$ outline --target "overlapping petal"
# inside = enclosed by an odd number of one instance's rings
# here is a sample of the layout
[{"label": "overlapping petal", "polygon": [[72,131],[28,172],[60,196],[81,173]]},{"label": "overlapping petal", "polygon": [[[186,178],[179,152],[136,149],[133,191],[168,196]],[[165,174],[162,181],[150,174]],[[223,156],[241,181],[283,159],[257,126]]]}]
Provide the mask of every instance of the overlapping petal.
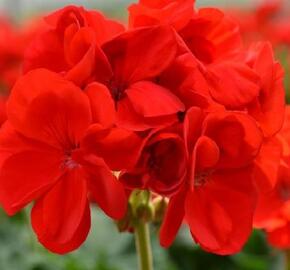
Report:
[{"label": "overlapping petal", "polygon": [[57,184],[47,193],[37,201],[32,211],[32,226],[37,235],[39,240],[45,247],[54,252],[62,254],[76,249],[85,239],[88,233],[90,226],[90,217],[88,208],[87,189],[86,181],[83,178],[83,172],[79,169],[75,169],[65,173],[59,180]]},{"label": "overlapping petal", "polygon": [[186,198],[185,209],[185,218],[189,225],[192,234],[195,240],[207,251],[222,255],[230,254],[239,251],[246,241],[252,230],[252,219],[256,203],[251,175],[251,170],[245,170],[214,174],[205,185],[188,194]]},{"label": "overlapping petal", "polygon": [[58,75],[47,70],[39,69],[29,73],[21,78],[15,86],[11,94],[8,104],[8,115],[9,121],[14,125],[15,129],[28,137],[38,140],[56,147],[68,147],[77,143],[82,137],[91,122],[91,111],[89,101],[87,97],[80,89]]}]

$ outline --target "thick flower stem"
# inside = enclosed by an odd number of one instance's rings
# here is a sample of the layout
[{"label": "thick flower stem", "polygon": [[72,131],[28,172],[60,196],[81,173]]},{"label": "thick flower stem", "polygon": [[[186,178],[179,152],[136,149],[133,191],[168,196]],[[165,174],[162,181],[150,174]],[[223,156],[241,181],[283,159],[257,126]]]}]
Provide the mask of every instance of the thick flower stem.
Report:
[{"label": "thick flower stem", "polygon": [[135,226],[135,238],[136,248],[138,256],[139,270],[153,270],[153,265],[152,254],[150,237],[149,226],[147,222],[145,222],[139,221]]}]

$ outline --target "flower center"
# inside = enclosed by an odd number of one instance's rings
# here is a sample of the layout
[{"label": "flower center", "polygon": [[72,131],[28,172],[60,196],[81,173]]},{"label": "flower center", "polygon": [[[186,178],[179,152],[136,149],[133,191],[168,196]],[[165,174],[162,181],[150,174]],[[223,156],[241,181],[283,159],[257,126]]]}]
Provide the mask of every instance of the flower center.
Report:
[{"label": "flower center", "polygon": [[290,200],[290,186],[285,183],[283,183],[279,188],[279,192],[280,196],[283,201],[287,201]]},{"label": "flower center", "polygon": [[194,184],[195,187],[200,187],[204,186],[207,182],[209,182],[211,174],[214,172],[212,171],[204,171],[206,172],[202,172],[195,175]]},{"label": "flower center", "polygon": [[67,169],[71,170],[76,168],[80,166],[78,162],[75,161],[72,157],[71,152],[67,152],[69,153],[65,153],[65,154],[62,165],[61,164],[62,169]]},{"label": "flower center", "polygon": [[114,80],[111,80],[109,83],[109,88],[112,96],[117,106],[117,102],[123,98],[124,98],[125,94],[125,89],[127,88],[123,85],[118,83]]}]

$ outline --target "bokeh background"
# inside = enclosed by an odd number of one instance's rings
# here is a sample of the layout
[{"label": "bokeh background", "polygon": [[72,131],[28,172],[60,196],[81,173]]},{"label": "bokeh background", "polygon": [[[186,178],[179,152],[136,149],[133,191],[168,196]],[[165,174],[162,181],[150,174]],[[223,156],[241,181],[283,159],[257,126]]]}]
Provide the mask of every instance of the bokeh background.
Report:
[{"label": "bokeh background", "polygon": [[[30,213],[29,209],[9,219],[0,209],[0,270],[132,270],[137,269],[137,263],[133,235],[126,233],[121,234],[117,231],[116,226],[94,207],[92,215],[92,228],[88,239],[82,247],[77,251],[65,256],[58,256],[47,252],[37,241],[31,229],[29,217]],[[184,227],[181,231],[175,243],[170,249],[164,250],[158,245],[157,230],[153,225],[152,230],[152,239],[155,270],[280,270],[285,269],[285,260],[287,252],[274,249],[268,245],[263,232],[255,231],[242,252],[233,256],[224,257],[207,254],[194,245],[188,232]],[[11,20],[15,25],[22,25],[26,20],[68,4],[75,4],[100,9],[109,16],[125,20],[126,16],[126,6],[133,1],[125,0],[81,0],[77,1],[63,0],[0,0],[0,13]],[[255,10],[258,1],[250,0],[197,0],[197,6],[217,6],[228,9],[243,10]],[[288,63],[288,53],[290,46],[286,43],[277,45],[277,56],[284,64],[287,73],[289,70]],[[285,16],[290,1],[286,0],[281,13]],[[236,19],[248,19],[239,13]],[[260,33],[253,33],[254,37],[260,38]],[[286,79],[285,84],[288,90],[288,83]],[[5,44],[9,47],[16,44]],[[275,15],[276,21],[279,15]],[[289,29],[289,41],[290,39],[290,27]],[[288,17],[290,26],[290,15]]]}]

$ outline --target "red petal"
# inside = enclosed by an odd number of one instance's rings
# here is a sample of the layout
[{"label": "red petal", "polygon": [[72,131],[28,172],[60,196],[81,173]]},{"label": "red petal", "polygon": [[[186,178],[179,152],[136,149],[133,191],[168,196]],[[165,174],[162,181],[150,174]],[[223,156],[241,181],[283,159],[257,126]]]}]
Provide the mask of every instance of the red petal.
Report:
[{"label": "red petal", "polygon": [[249,112],[260,124],[266,136],[269,137],[278,132],[281,128],[283,123],[284,117],[285,96],[284,85],[283,87],[284,72],[279,64],[275,61],[271,44],[267,42],[262,42],[253,45],[250,49],[250,54],[253,58],[252,61],[254,61],[253,66],[254,69],[261,78],[261,92],[259,96],[249,107]]},{"label": "red petal", "polygon": [[[281,210],[282,208],[287,206],[287,201],[289,197],[289,189],[290,169],[288,164],[281,162],[275,181],[276,181],[275,186],[272,190],[258,190],[260,191],[258,199],[258,202],[255,213],[255,224],[254,224],[256,228],[268,228],[272,218],[279,218]],[[268,188],[268,186],[265,187]]]},{"label": "red petal", "polygon": [[127,198],[122,183],[117,180],[117,179],[103,161],[99,159],[92,156],[88,156],[86,160],[84,166],[85,166],[86,176],[88,183],[89,190],[90,190],[94,199],[105,213],[112,218],[117,220],[123,218],[127,210]]},{"label": "red petal", "polygon": [[208,27],[205,27],[205,32],[202,36],[206,36],[208,40],[210,40],[214,45],[215,49],[214,53],[216,59],[230,54],[241,49],[243,44],[240,32],[240,27],[238,23],[234,21],[231,17],[224,14],[221,10],[214,8],[201,8],[198,12],[201,18],[208,22]]},{"label": "red petal", "polygon": [[272,138],[264,142],[257,157],[255,161],[254,177],[259,191],[265,193],[263,192],[268,192],[272,190],[275,186],[277,182],[278,178],[278,173],[280,165],[280,162],[282,154],[282,150],[280,142],[276,138]]},{"label": "red petal", "polygon": [[206,63],[209,64],[225,56],[230,55],[234,52],[241,49],[242,42],[241,41],[241,36],[239,30],[239,25],[226,16],[221,10],[214,8],[200,8],[197,13],[190,21],[179,33],[193,53],[201,60]]},{"label": "red petal", "polygon": [[11,215],[15,213],[27,204],[41,195],[56,182],[61,173],[60,167],[62,158],[62,153],[51,147],[23,137],[10,129],[2,129],[0,139],[1,166],[0,181],[0,201],[7,213]]},{"label": "red petal", "polygon": [[194,0],[174,1],[146,1],[142,0],[139,4],[132,4],[129,8],[129,24],[131,28],[136,27],[147,26],[161,24],[168,24],[172,26],[177,30],[179,30],[185,26],[193,15],[194,13],[193,4],[194,6]]},{"label": "red petal", "polygon": [[113,100],[109,90],[105,85],[98,83],[93,83],[86,87],[85,92],[88,96],[91,104],[93,123],[98,123],[106,127],[113,126],[111,125],[115,124],[116,118],[115,104]]},{"label": "red petal", "polygon": [[251,102],[258,97],[260,89],[260,83],[258,75],[251,69],[247,65],[234,62],[227,62],[223,61],[213,65],[208,68],[213,73],[216,78],[215,78],[209,82],[214,83],[210,89],[212,97],[217,101],[228,108],[233,109],[238,109],[242,108],[247,105]]},{"label": "red petal", "polygon": [[284,78],[282,74],[280,74],[281,68],[278,64],[276,67],[276,72],[274,81],[273,81],[269,92],[262,90],[259,97],[250,104],[248,110],[249,110],[249,114],[253,116],[259,123],[266,137],[270,137],[276,134],[280,130],[283,125],[285,110],[285,92],[284,88],[283,83]]},{"label": "red petal", "polygon": [[235,253],[241,250],[252,230],[252,220],[254,212],[256,195],[255,195],[251,177],[251,171],[247,169],[242,171],[235,171],[228,173],[214,174],[203,187],[201,186],[187,195],[185,207],[186,219],[190,227],[191,231],[196,241],[207,251],[221,255],[226,255]]},{"label": "red petal", "polygon": [[102,158],[103,158],[110,168],[110,169],[115,171],[119,171],[123,169],[128,169],[133,167],[137,161],[143,144],[143,139],[133,132],[124,129],[116,128],[106,129],[99,125],[95,124],[90,127],[87,132],[82,142],[82,146],[88,150],[86,151],[93,153]]},{"label": "red petal", "polygon": [[200,135],[201,127],[202,129],[202,124],[204,117],[204,115],[201,109],[197,107],[192,107],[187,111],[184,122],[184,138],[187,150],[188,150],[188,155],[192,153],[195,144],[197,140]]},{"label": "red petal", "polygon": [[236,168],[248,165],[252,162],[259,152],[263,140],[263,136],[256,123],[253,119],[244,113],[224,112],[219,112],[217,113],[210,113],[205,121],[203,129],[203,134],[214,140],[218,146],[221,152],[220,159],[218,166],[221,168]]},{"label": "red petal", "polygon": [[86,12],[86,18],[88,22],[88,23],[94,30],[98,44],[102,44],[110,40],[115,36],[125,31],[125,29],[124,25],[114,20],[109,19],[99,12],[94,10],[91,10]]},{"label": "red petal", "polygon": [[181,190],[179,193],[171,198],[162,224],[160,230],[160,242],[161,246],[165,247],[169,247],[173,242],[175,238],[182,223],[184,216],[184,204],[186,195],[184,190]]},{"label": "red petal", "polygon": [[165,115],[153,117],[144,117],[136,112],[128,97],[122,99],[118,102],[117,119],[117,126],[126,129],[136,131],[144,131],[153,128],[159,128],[164,127],[177,122],[178,121],[177,114],[169,115]]},{"label": "red petal", "polygon": [[92,29],[84,27],[78,30],[73,37],[72,40],[67,41],[63,41],[69,43],[66,46],[65,51],[66,57],[68,62],[71,62],[72,68],[68,72],[65,77],[69,80],[73,81],[76,84],[81,86],[92,76],[93,70],[95,66],[95,48],[96,46],[94,33]]},{"label": "red petal", "polygon": [[90,216],[88,206],[86,181],[84,180],[82,171],[77,168],[66,173],[60,178],[58,182],[47,194],[37,201],[32,211],[32,226],[37,235],[40,242],[47,248],[53,252],[63,254],[72,251],[81,245],[87,236],[90,226]]},{"label": "red petal", "polygon": [[201,136],[196,143],[195,150],[195,173],[204,172],[211,169],[216,166],[219,160],[220,156],[219,148],[218,147],[216,143],[211,139],[205,136]]},{"label": "red petal", "polygon": [[97,75],[96,79],[102,82],[107,82],[112,76],[112,71],[109,63],[104,53],[99,46],[96,41],[95,33],[91,28],[87,27],[83,27],[77,31],[71,39],[67,40],[67,48],[65,48],[67,60],[71,63],[71,69],[67,73],[65,77],[69,80],[73,81],[76,84],[82,86],[87,84],[87,82],[93,79],[95,75],[97,68]]},{"label": "red petal", "polygon": [[61,36],[57,32],[53,31],[48,31],[38,36],[28,47],[25,54],[24,61],[24,74],[31,70],[39,68],[45,68],[57,72],[61,72],[67,70],[68,66],[65,58]]},{"label": "red petal", "polygon": [[82,26],[84,24],[85,14],[86,10],[82,7],[78,7],[73,5],[69,5],[56,11],[44,17],[46,23],[47,23],[54,28],[57,28],[58,30],[62,30],[66,28],[68,26],[74,23]]},{"label": "red petal", "polygon": [[52,145],[58,147],[67,148],[78,143],[91,122],[91,113],[89,101],[86,95],[78,88],[71,83],[62,78],[56,74],[43,69],[39,69],[31,72],[21,78],[14,87],[8,102],[8,119],[18,131],[27,136]]},{"label": "red petal", "polygon": [[279,249],[288,250],[290,247],[290,223],[285,221],[286,223],[285,225],[280,227],[275,230],[267,232],[267,239],[271,245]]},{"label": "red petal", "polygon": [[166,115],[175,114],[180,111],[184,111],[185,109],[183,103],[172,93],[167,89],[163,87],[148,81],[143,81],[133,84],[125,91],[132,104],[136,112],[144,117],[154,117]]},{"label": "red petal", "polygon": [[173,30],[168,26],[157,26],[159,27],[142,28],[127,32],[119,36],[113,40],[107,43],[102,47],[109,59],[114,71],[116,81],[119,83],[130,83],[154,77],[158,75],[167,68],[172,61],[176,53],[177,45]]}]

